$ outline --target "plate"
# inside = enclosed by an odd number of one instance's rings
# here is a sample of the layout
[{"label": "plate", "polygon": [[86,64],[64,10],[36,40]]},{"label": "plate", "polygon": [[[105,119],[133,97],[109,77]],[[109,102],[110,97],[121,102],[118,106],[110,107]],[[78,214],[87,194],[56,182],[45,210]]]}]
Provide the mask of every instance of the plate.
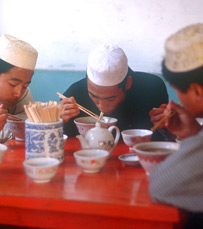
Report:
[{"label": "plate", "polygon": [[139,158],[138,157],[135,153],[130,153],[132,154],[124,154],[119,156],[118,159],[122,161],[125,165],[130,166],[136,166],[140,164],[139,162]]},{"label": "plate", "polygon": [[64,142],[67,140],[68,136],[64,134],[63,133],[63,138]]}]

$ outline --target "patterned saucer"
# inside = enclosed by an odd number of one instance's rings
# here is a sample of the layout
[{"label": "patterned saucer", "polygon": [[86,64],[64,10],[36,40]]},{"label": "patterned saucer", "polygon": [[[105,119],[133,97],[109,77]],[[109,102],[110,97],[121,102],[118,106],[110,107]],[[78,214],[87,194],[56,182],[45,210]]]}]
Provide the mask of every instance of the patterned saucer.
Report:
[{"label": "patterned saucer", "polygon": [[118,159],[124,163],[125,165],[130,166],[136,166],[140,164],[139,161],[139,160],[138,156],[134,153],[129,153],[131,154],[125,154],[118,156]]}]

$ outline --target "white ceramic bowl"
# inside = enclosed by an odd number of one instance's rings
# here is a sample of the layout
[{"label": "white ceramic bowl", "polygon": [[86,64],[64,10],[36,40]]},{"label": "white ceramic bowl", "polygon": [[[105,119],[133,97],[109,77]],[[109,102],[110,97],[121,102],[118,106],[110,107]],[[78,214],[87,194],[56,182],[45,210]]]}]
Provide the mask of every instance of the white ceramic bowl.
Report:
[{"label": "white ceramic bowl", "polygon": [[12,133],[14,136],[16,140],[21,141],[25,141],[25,121],[15,121],[8,119],[7,120],[7,125],[9,129]]},{"label": "white ceramic bowl", "polygon": [[4,156],[8,148],[6,145],[0,144],[0,163],[1,163]]},{"label": "white ceramic bowl", "polygon": [[149,175],[152,170],[156,165],[162,161],[169,155],[172,153],[173,153],[179,150],[180,145],[179,143],[169,142],[162,142],[156,141],[154,142],[150,142],[140,143],[133,146],[133,149],[138,156],[139,158],[139,160],[142,166],[145,170],[147,175]]},{"label": "white ceramic bowl", "polygon": [[45,183],[50,181],[55,175],[58,169],[59,161],[58,159],[52,158],[34,158],[26,160],[23,163],[26,173],[30,178],[32,178],[35,183]]},{"label": "white ceramic bowl", "polygon": [[105,164],[107,159],[109,155],[109,152],[104,150],[96,149],[86,149],[82,150],[81,150],[74,152],[74,156],[77,164],[78,166],[82,167],[83,171],[87,173],[96,173],[100,171]]},{"label": "white ceramic bowl", "polygon": [[151,141],[151,139],[153,132],[151,130],[143,129],[130,129],[126,130],[123,130],[121,133],[124,143],[130,147],[134,146],[136,144],[143,142],[147,142]]},{"label": "white ceramic bowl", "polygon": [[201,125],[203,125],[203,118],[196,118],[197,122]]},{"label": "white ceramic bowl", "polygon": [[[75,119],[74,122],[75,123],[78,130],[80,134],[84,136],[87,131],[92,128],[96,126],[95,125],[97,121],[96,119],[90,116],[85,116],[87,117],[80,117]],[[116,124],[118,120],[115,118],[108,117],[104,116],[103,119],[105,121],[101,122],[101,127],[105,128],[109,128],[109,127],[114,125]]]}]

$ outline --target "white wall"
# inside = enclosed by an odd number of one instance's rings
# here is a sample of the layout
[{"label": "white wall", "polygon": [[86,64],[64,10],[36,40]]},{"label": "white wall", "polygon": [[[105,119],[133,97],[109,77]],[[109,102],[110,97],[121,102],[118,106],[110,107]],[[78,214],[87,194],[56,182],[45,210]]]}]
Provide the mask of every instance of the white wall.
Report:
[{"label": "white wall", "polygon": [[86,70],[87,59],[88,55],[93,48],[102,43],[114,43],[123,48],[127,55],[129,60],[129,65],[132,69],[136,70],[152,72],[160,72],[160,63],[164,54],[164,42],[167,37],[181,27],[194,23],[203,22],[203,0],[109,0],[10,0],[0,0],[0,34],[7,33],[28,41],[31,44],[39,51],[39,58],[37,64],[37,68],[51,69]]}]

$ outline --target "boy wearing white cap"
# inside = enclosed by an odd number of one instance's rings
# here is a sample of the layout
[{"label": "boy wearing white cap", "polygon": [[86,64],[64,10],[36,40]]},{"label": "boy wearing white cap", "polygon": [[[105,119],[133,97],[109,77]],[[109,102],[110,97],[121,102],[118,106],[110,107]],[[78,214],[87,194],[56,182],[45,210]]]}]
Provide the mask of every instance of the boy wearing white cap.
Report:
[{"label": "boy wearing white cap", "polygon": [[30,91],[28,87],[31,82],[38,54],[36,50],[32,46],[27,43],[12,36],[5,34],[0,37],[0,142],[4,142],[10,138],[11,134],[8,129],[6,125],[5,126],[8,113],[24,118],[26,117],[24,110],[24,105],[29,103],[33,101]]},{"label": "boy wearing white cap", "polygon": [[[163,75],[177,92],[177,95],[184,106],[180,106],[171,101],[166,107],[164,114],[172,110],[176,113],[163,124],[173,133],[183,139],[181,142],[180,149],[167,158],[164,162],[160,163],[150,174],[150,192],[153,200],[171,204],[191,212],[195,213],[196,218],[203,227],[203,139],[203,130],[201,125],[196,121],[195,117],[203,117],[203,24],[195,24],[182,29],[167,39],[165,46],[166,52],[165,59],[163,63]],[[200,228],[193,224],[190,228]]]},{"label": "boy wearing white cap", "polygon": [[76,136],[78,133],[75,125],[73,121],[76,116],[87,116],[82,111],[79,115],[79,110],[74,101],[97,114],[103,112],[104,114],[118,119],[117,125],[121,131],[125,129],[136,128],[143,128],[150,129],[152,126],[148,112],[156,105],[168,102],[168,94],[163,80],[156,76],[151,74],[140,72],[133,72],[128,66],[128,60],[123,50],[119,46],[103,45],[98,47],[90,53],[88,60],[87,71],[87,77],[74,84],[63,94],[70,98],[62,100],[61,102],[66,108],[62,117],[65,122],[64,131],[68,136]]}]

